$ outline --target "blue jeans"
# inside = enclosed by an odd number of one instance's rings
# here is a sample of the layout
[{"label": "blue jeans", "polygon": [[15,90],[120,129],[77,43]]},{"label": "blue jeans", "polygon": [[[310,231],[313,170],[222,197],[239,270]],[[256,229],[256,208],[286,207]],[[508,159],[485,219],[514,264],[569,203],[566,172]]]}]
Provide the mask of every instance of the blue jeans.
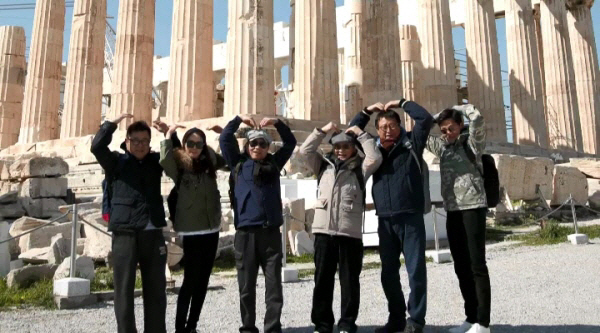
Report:
[{"label": "blue jeans", "polygon": [[[382,265],[381,281],[388,303],[389,316],[386,327],[391,331],[403,331],[407,323],[406,316],[407,309],[410,316],[408,320],[411,325],[422,328],[425,324],[425,319],[427,303],[427,282],[425,252],[426,238],[423,214],[400,214],[393,217],[385,218],[380,217],[378,230],[379,240],[379,248]],[[401,253],[404,253],[406,267],[411,291],[409,296],[408,305],[406,305],[399,274]]]}]

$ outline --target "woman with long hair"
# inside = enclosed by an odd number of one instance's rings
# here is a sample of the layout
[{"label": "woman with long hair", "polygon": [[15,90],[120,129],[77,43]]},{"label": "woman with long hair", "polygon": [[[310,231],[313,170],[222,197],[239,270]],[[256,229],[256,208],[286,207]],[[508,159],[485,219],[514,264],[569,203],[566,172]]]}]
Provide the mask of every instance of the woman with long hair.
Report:
[{"label": "woman with long hair", "polygon": [[196,328],[207,291],[209,281],[217,251],[221,219],[220,193],[218,189],[216,171],[225,165],[225,160],[206,144],[206,134],[198,128],[191,128],[184,135],[182,141],[182,148],[174,147],[175,131],[182,126],[174,125],[166,130],[167,126],[163,123],[159,123],[156,127],[164,133],[166,138],[161,144],[160,163],[168,177],[173,179],[178,193],[175,214],[171,217],[175,231],[182,237],[184,256],[184,279],[178,296],[175,326],[176,333],[190,333],[197,332]]}]

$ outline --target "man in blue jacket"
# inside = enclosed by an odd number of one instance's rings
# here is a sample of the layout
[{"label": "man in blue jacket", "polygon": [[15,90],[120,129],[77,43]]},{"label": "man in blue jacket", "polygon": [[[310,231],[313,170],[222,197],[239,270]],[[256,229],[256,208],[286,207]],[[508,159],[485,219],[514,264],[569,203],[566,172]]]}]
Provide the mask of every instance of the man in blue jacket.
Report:
[{"label": "man in blue jacket", "polygon": [[230,181],[234,212],[234,222],[236,229],[234,247],[240,295],[240,307],[242,322],[241,333],[259,333],[256,324],[256,285],[259,265],[264,272],[266,291],[266,312],[264,322],[264,333],[281,333],[280,321],[283,304],[283,297],[281,277],[282,265],[282,240],[279,228],[283,223],[280,183],[280,172],[291,156],[296,145],[296,140],[289,127],[277,118],[263,118],[259,127],[275,126],[283,142],[283,146],[275,154],[269,154],[269,147],[272,140],[266,131],[259,129],[252,129],[246,135],[247,141],[241,154],[235,134],[242,122],[253,128],[257,127],[253,119],[247,116],[236,116],[223,130],[220,136],[220,145],[222,154],[231,170]]},{"label": "man in blue jacket", "polygon": [[[381,281],[388,303],[389,317],[386,326],[377,329],[375,333],[422,332],[425,324],[427,279],[425,258],[424,195],[423,181],[420,170],[420,164],[424,163],[422,156],[434,118],[423,108],[414,102],[403,99],[390,102],[383,106],[381,102],[364,109],[352,120],[349,126],[356,125],[364,129],[370,120],[372,113],[377,112],[375,123],[379,138],[378,145],[383,157],[382,165],[373,175],[373,186],[372,193],[379,222],[378,232],[379,240],[379,248],[382,265]],[[401,286],[399,273],[401,253],[404,253],[411,291],[408,302],[408,310],[410,317],[407,323],[406,314],[407,308]],[[399,115],[391,109],[402,108],[415,122],[412,132],[408,132],[402,127]]]}]

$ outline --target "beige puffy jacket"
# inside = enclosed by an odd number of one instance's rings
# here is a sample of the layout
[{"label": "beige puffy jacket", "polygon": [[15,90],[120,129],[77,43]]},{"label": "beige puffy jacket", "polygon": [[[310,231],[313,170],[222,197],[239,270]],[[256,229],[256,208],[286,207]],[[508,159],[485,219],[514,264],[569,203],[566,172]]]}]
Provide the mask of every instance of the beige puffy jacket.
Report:
[{"label": "beige puffy jacket", "polygon": [[373,137],[366,132],[357,137],[364,150],[364,154],[360,152],[342,164],[336,173],[335,163],[318,153],[318,148],[326,135],[317,129],[315,129],[301,147],[299,152],[316,176],[321,169],[322,163],[328,163],[327,167],[323,173],[318,188],[318,195],[312,229],[314,233],[344,236],[361,239],[362,233],[363,214],[365,209],[364,204],[364,194],[354,168],[361,168],[365,183],[381,164],[382,156]]}]

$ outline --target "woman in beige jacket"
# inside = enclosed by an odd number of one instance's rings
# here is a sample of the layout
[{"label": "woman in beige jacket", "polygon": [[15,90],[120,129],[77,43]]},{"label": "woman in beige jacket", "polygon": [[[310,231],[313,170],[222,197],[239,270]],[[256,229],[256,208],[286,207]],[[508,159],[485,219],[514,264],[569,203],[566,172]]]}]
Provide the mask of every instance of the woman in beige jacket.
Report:
[{"label": "woman in beige jacket", "polygon": [[[332,307],[335,278],[338,264],[342,298],[341,307],[341,315],[338,326],[340,332],[356,332],[357,328],[355,323],[358,315],[360,296],[359,276],[362,269],[363,248],[362,237],[363,216],[365,208],[365,182],[381,164],[382,157],[374,138],[356,126],[333,136],[330,142],[333,146],[333,152],[323,157],[318,151],[319,146],[328,133],[336,131],[336,124],[330,123],[320,129],[315,129],[300,148],[300,154],[306,161],[319,180],[317,201],[313,226],[315,237],[315,284],[311,319],[315,326],[315,332],[324,333],[333,332],[334,318]],[[358,149],[359,142],[365,153]]]}]

